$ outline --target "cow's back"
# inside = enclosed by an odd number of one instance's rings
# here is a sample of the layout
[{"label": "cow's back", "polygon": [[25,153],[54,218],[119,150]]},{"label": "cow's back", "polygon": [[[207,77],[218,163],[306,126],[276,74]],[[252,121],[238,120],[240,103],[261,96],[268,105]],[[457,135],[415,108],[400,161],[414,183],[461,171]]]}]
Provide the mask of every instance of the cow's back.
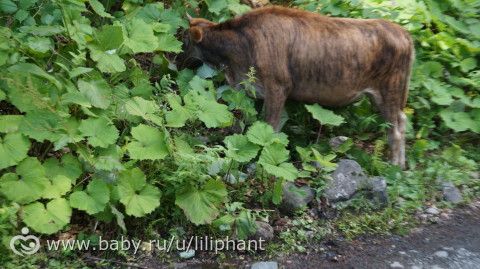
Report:
[{"label": "cow's back", "polygon": [[[376,82],[397,72],[409,72],[412,59],[413,47],[409,34],[401,27],[393,23],[379,19],[363,19],[333,18],[299,10],[272,7],[257,10],[235,19],[220,27],[231,29],[239,33],[250,51],[243,55],[251,66],[256,66],[260,81],[273,80],[278,81],[287,87],[291,98],[306,102],[318,102],[330,106],[344,105],[357,97],[362,90],[367,90],[376,86]],[[245,68],[238,68],[239,72]]]}]

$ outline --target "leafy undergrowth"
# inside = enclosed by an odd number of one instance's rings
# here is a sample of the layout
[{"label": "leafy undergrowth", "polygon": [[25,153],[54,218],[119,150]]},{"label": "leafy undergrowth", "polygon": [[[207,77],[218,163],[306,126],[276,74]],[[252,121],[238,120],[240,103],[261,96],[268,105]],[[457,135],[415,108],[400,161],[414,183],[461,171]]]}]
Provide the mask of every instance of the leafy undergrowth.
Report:
[{"label": "leafy undergrowth", "polygon": [[[412,221],[413,212],[427,202],[441,201],[437,180],[451,181],[463,191],[466,201],[480,193],[480,184],[472,175],[478,171],[480,132],[480,70],[478,66],[480,47],[480,2],[471,0],[453,1],[431,1],[397,0],[393,6],[390,1],[328,1],[296,0],[289,5],[329,15],[368,18],[386,18],[402,25],[412,33],[417,53],[406,112],[408,116],[408,170],[403,172],[387,163],[385,130],[389,128],[366,98],[347,108],[331,111],[316,105],[288,104],[283,120],[283,132],[277,133],[262,120],[261,102],[250,98],[255,78],[255,70],[251,69],[241,91],[227,87],[223,74],[204,65],[194,70],[178,70],[174,62],[175,54],[181,52],[181,36],[188,23],[183,14],[187,12],[216,21],[223,21],[250,9],[236,0],[151,2],[147,1],[69,1],[1,0],[0,5],[0,214],[1,253],[11,253],[8,246],[10,239],[25,225],[43,238],[94,238],[99,235],[115,239],[124,234],[136,238],[202,235],[248,237],[255,231],[255,219],[277,220],[283,182],[299,179],[316,189],[318,198],[339,158],[355,158],[369,174],[386,176],[389,187],[390,202],[387,208],[379,211],[360,198],[345,206],[337,222],[320,221],[304,213],[292,219],[291,228],[281,233],[271,249],[303,251],[310,239],[319,240],[336,229],[349,238],[367,232],[402,232]],[[351,138],[343,146],[334,150],[328,144],[329,137],[345,135]],[[9,261],[11,255],[1,255],[2,262]],[[320,236],[308,236],[312,231]]]}]

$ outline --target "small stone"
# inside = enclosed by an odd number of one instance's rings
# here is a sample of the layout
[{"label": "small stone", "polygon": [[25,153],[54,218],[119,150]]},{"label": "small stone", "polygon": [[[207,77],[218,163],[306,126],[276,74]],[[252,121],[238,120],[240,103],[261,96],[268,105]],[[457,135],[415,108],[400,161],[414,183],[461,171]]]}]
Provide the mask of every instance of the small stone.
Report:
[{"label": "small stone", "polygon": [[338,262],[338,257],[336,253],[331,251],[329,251],[325,253],[325,256],[328,261],[333,262]]},{"label": "small stone", "polygon": [[425,212],[432,215],[437,215],[441,212],[437,209],[439,208],[434,207],[430,207],[426,209]]},{"label": "small stone", "polygon": [[388,196],[386,179],[383,177],[376,176],[378,177],[373,177],[368,180],[368,187],[371,191],[373,195],[373,199],[377,202],[382,206],[386,206],[388,203]]},{"label": "small stone", "polygon": [[348,137],[344,136],[338,136],[334,137],[329,140],[329,144],[331,148],[335,150],[337,149],[348,140]]},{"label": "small stone", "polygon": [[390,268],[403,269],[404,267],[402,264],[396,261],[390,264]]},{"label": "small stone", "polygon": [[308,186],[304,186],[298,187],[292,182],[288,182],[284,184],[283,189],[282,201],[280,207],[283,212],[288,215],[292,215],[296,211],[305,207],[314,199],[315,193],[313,189]]},{"label": "small stone", "polygon": [[191,258],[195,256],[195,250],[191,249],[190,250],[184,251],[179,253],[180,258],[187,259]]},{"label": "small stone", "polygon": [[399,251],[399,254],[401,255],[405,255],[408,254],[404,251]]},{"label": "small stone", "polygon": [[360,165],[356,161],[347,159],[343,159],[338,162],[338,166],[332,175],[332,180],[328,183],[326,188],[324,192],[325,197],[331,202],[335,202],[349,199],[358,191],[364,187],[367,183],[368,178],[363,171]]},{"label": "small stone", "polygon": [[450,219],[450,214],[444,213],[442,213],[441,212],[440,217],[442,220],[446,220]]},{"label": "small stone", "polygon": [[469,174],[472,179],[478,179],[476,180],[480,179],[480,172],[478,171],[474,172],[472,172]]},{"label": "small stone", "polygon": [[272,261],[269,261],[265,262],[256,262],[252,264],[251,269],[278,269],[278,265],[277,262]]},{"label": "small stone", "polygon": [[255,233],[254,238],[258,240],[259,239],[263,239],[266,241],[272,240],[274,237],[274,232],[273,227],[266,222],[260,221],[256,221],[256,227],[257,229]]},{"label": "small stone", "polygon": [[433,254],[436,256],[442,258],[447,258],[449,255],[447,251],[441,250],[443,251],[437,251]]},{"label": "small stone", "polygon": [[463,197],[459,189],[451,182],[443,182],[442,185],[443,199],[447,202],[454,203],[452,204],[457,204],[463,201]]},{"label": "small stone", "polygon": [[423,267],[422,266],[414,265],[410,267],[412,268],[410,269],[422,269]]},{"label": "small stone", "polygon": [[153,250],[154,249],[154,245],[152,243],[144,241],[143,243],[142,241],[141,248],[142,250],[148,253],[151,253]]}]

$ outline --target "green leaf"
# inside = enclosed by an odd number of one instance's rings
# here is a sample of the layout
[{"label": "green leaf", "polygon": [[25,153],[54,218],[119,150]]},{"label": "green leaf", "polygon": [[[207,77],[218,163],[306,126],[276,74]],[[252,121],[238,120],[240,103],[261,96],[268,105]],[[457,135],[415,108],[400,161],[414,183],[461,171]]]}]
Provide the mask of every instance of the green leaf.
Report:
[{"label": "green leaf", "polygon": [[212,68],[206,64],[204,64],[199,68],[198,68],[197,72],[197,76],[198,76],[204,79],[211,78],[217,74],[216,70]]},{"label": "green leaf", "polygon": [[227,137],[223,140],[227,148],[226,156],[235,160],[239,162],[247,162],[256,157],[256,156],[260,147],[255,144],[250,142],[247,137],[243,135],[236,134]]},{"label": "green leaf", "polygon": [[56,78],[49,74],[39,67],[37,65],[29,63],[18,63],[8,68],[8,71],[12,73],[18,73],[23,74],[28,73],[45,79],[49,81],[57,87],[58,89],[62,89],[62,85]]},{"label": "green leaf", "polygon": [[114,170],[123,170],[123,166],[121,162],[122,156],[123,158],[124,153],[119,146],[115,145],[111,145],[109,148],[103,149],[98,148],[95,150],[97,154],[95,157],[93,164],[96,169],[99,170],[111,171]]},{"label": "green leaf", "polygon": [[462,132],[468,130],[471,126],[476,126],[477,122],[475,122],[475,120],[471,118],[469,114],[465,112],[455,112],[448,109],[447,109],[440,111],[440,116],[447,126],[457,132]]},{"label": "green leaf", "polygon": [[94,34],[95,39],[94,40],[94,44],[97,50],[104,51],[102,52],[118,49],[121,47],[124,42],[123,30],[121,25],[106,25],[101,28],[95,31]]},{"label": "green leaf", "polygon": [[157,50],[163,51],[166,52],[171,52],[178,53],[182,52],[182,42],[178,41],[175,37],[174,35],[170,34],[163,33],[158,36],[157,43]]},{"label": "green leaf", "polygon": [[115,143],[118,137],[119,133],[115,126],[107,119],[102,117],[103,118],[90,118],[83,120],[80,124],[79,129],[82,135],[87,137],[89,144],[95,147],[101,147],[105,148],[110,145]]},{"label": "green leaf", "polygon": [[209,92],[205,91],[197,90],[191,90],[185,97],[185,101],[186,105],[193,109],[197,117],[209,128],[225,127],[230,126],[233,122],[233,114],[229,111],[227,106],[222,104],[218,103],[213,96],[211,96]]},{"label": "green leaf", "polygon": [[47,234],[52,234],[60,230],[69,223],[72,211],[71,208],[66,200],[62,198],[58,198],[50,201],[46,204],[46,208],[43,203],[37,202],[28,205],[23,208],[23,221],[30,227],[37,232]]},{"label": "green leaf", "polygon": [[111,103],[112,97],[112,90],[105,80],[100,79],[98,80],[94,80],[90,81],[80,80],[78,82],[78,88],[80,92],[89,102],[92,106],[104,109],[108,108]]},{"label": "green leaf", "polygon": [[140,19],[134,19],[127,25],[126,29],[128,33],[128,37],[125,41],[125,45],[131,49],[135,53],[146,53],[155,51],[158,46],[158,42],[157,38],[154,34],[152,26],[144,21]]},{"label": "green leaf", "polygon": [[220,15],[221,11],[227,8],[228,6],[228,2],[225,0],[206,0],[205,3],[207,4],[208,8],[209,11],[218,15]]},{"label": "green leaf", "polygon": [[323,108],[317,104],[313,104],[315,105],[305,105],[306,109],[312,114],[313,118],[314,118],[319,121],[322,125],[340,126],[343,122],[344,124],[344,118],[341,116],[335,114],[331,111]]},{"label": "green leaf", "polygon": [[256,144],[263,146],[267,146],[273,143],[279,143],[283,145],[288,145],[288,140],[287,136],[283,133],[275,133],[275,132],[272,126],[268,124],[263,122],[257,121],[251,126],[247,132],[247,136],[250,141]]},{"label": "green leaf", "polygon": [[45,186],[45,188],[42,195],[42,198],[50,199],[59,198],[71,190],[72,185],[72,181],[67,177],[63,175],[58,175],[52,178],[51,178],[49,182]]},{"label": "green leaf", "polygon": [[123,60],[120,56],[116,54],[116,50],[106,51],[101,51],[93,49],[91,49],[91,56],[93,60],[97,62],[97,67],[101,72],[108,73],[115,73],[122,72],[126,70],[126,68],[125,64]]},{"label": "green leaf", "polygon": [[177,191],[176,196],[175,204],[181,208],[189,220],[196,225],[211,223],[219,214],[219,208],[226,199],[227,195],[227,191],[223,182],[211,179],[212,180],[207,181],[203,187],[199,189],[191,185],[187,185]]},{"label": "green leaf", "polygon": [[38,0],[19,0],[19,6],[21,9],[25,9],[25,10],[33,6],[34,4],[38,2]]},{"label": "green leaf", "polygon": [[0,115],[0,133],[7,133],[16,132],[18,129],[20,124],[23,119],[23,115]]},{"label": "green leaf", "polygon": [[13,2],[9,0],[0,0],[0,10],[5,13],[10,14],[12,14],[16,12],[18,8],[17,9],[17,5]]},{"label": "green leaf", "polygon": [[477,67],[477,63],[475,58],[469,58],[462,60],[460,63],[460,67],[462,71],[466,73],[470,71],[471,70],[475,69]]},{"label": "green leaf", "polygon": [[137,168],[124,171],[120,174],[120,178],[117,186],[118,194],[120,198],[120,202],[125,206],[127,215],[138,217],[144,216],[150,213],[160,205],[161,191],[156,187],[146,183],[145,176],[141,170]]},{"label": "green leaf", "polygon": [[164,133],[148,125],[141,124],[132,128],[131,134],[134,140],[127,145],[127,149],[131,159],[147,160],[156,160],[165,158],[169,154],[168,149],[165,141],[165,137]]},{"label": "green leaf", "polygon": [[81,210],[85,211],[91,215],[98,213],[104,210],[106,205],[110,199],[110,192],[107,184],[105,181],[98,179],[93,179],[87,186],[86,191],[76,191],[70,195],[69,199],[71,207]]},{"label": "green leaf", "polygon": [[95,39],[93,43],[88,45],[89,51],[90,49],[92,59],[97,62],[97,66],[100,71],[107,73],[114,73],[126,71],[126,67],[122,58],[118,55],[118,51],[124,42],[123,30],[121,25],[107,25],[94,32]]},{"label": "green leaf", "polygon": [[45,176],[45,172],[44,168],[36,158],[28,157],[18,164],[16,168],[16,174],[12,173],[4,174],[0,179],[0,190],[7,199],[22,204],[30,203],[42,197],[44,190],[50,184],[49,180]]},{"label": "green leaf", "polygon": [[92,8],[99,16],[107,18],[113,18],[113,16],[106,12],[104,7],[102,3],[97,0],[88,0]]},{"label": "green leaf", "polygon": [[454,100],[449,90],[446,85],[437,80],[432,79],[428,79],[422,83],[424,87],[431,91],[432,95],[432,101],[440,105],[450,105]]},{"label": "green leaf", "polygon": [[178,128],[183,127],[188,120],[194,117],[192,109],[191,111],[187,106],[182,106],[181,101],[181,97],[177,95],[173,94],[166,94],[166,98],[172,110],[165,112],[165,116],[167,124],[166,126],[170,127],[174,127]]},{"label": "green leaf", "polygon": [[47,140],[54,142],[61,138],[61,124],[63,123],[63,119],[57,114],[46,110],[40,110],[36,111],[29,111],[23,119],[18,130],[22,133],[40,142]]},{"label": "green leaf", "polygon": [[134,98],[129,100],[125,103],[125,107],[128,113],[132,115],[139,116],[148,121],[150,121],[160,126],[162,125],[162,121],[160,117],[155,114],[159,113],[160,109],[156,102],[146,100],[140,97],[132,97]]},{"label": "green leaf", "polygon": [[263,148],[258,163],[262,165],[268,173],[283,178],[287,180],[295,180],[298,176],[298,170],[290,163],[285,162],[289,159],[289,152],[284,145],[278,143],[274,143]]},{"label": "green leaf", "polygon": [[49,158],[43,163],[46,173],[47,178],[53,178],[60,175],[66,177],[70,180],[73,185],[76,180],[82,173],[82,168],[81,164],[76,157],[71,154],[66,154],[62,156],[60,161],[55,158]]},{"label": "green leaf", "polygon": [[30,147],[30,141],[20,133],[10,133],[1,138],[0,136],[0,170],[17,164],[25,158],[27,157],[27,154]]},{"label": "green leaf", "polygon": [[53,44],[50,38],[44,37],[30,37],[25,44],[28,47],[29,51],[37,55],[44,55],[54,49]]}]

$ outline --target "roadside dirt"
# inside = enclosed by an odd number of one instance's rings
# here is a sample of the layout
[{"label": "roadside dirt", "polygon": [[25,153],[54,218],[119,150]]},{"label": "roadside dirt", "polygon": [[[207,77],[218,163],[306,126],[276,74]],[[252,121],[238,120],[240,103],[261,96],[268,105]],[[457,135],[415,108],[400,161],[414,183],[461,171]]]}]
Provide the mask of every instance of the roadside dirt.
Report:
[{"label": "roadside dirt", "polygon": [[[409,269],[480,269],[480,200],[467,206],[455,209],[450,219],[433,224],[421,226],[415,229],[407,236],[365,236],[352,241],[342,240],[331,240],[319,245],[316,250],[308,254],[296,254],[284,256],[280,255],[276,258],[272,258],[268,260],[254,260],[242,255],[243,258],[219,262],[203,258],[195,258],[179,263],[164,264],[155,257],[146,258],[132,266],[125,266],[129,268],[160,268],[193,269],[240,268],[250,268],[255,262],[264,261],[274,262],[266,266],[254,267],[258,269],[273,269],[277,268],[294,269],[326,268],[339,269],[380,269],[384,268]],[[125,268],[124,264],[118,267]]]},{"label": "roadside dirt", "polygon": [[[449,220],[417,228],[408,235],[403,237],[397,236],[379,237],[367,236],[348,242],[342,242],[330,247],[330,252],[335,253],[335,257],[317,254],[307,255],[295,255],[278,261],[279,267],[296,269],[313,268],[353,268],[357,269],[378,268],[409,268],[438,269],[442,268],[463,269],[480,269],[480,203],[478,202],[467,207],[457,210]],[[333,261],[336,257],[337,261]]]}]

